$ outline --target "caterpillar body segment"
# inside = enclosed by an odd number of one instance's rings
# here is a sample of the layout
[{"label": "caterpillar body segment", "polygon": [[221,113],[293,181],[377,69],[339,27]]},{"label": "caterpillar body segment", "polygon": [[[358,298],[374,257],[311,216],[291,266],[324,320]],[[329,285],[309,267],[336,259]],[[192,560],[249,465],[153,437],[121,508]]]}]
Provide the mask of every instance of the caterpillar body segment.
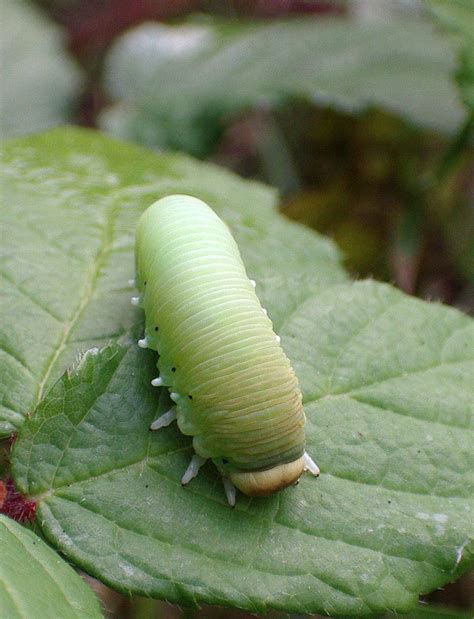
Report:
[{"label": "caterpillar body segment", "polygon": [[[159,375],[151,384],[167,386],[175,406],[178,426],[183,433],[192,436],[196,456],[183,478],[185,483],[195,476],[205,460],[212,459],[224,478],[227,498],[232,500],[232,483],[247,495],[267,495],[295,483],[306,467],[314,473],[317,468],[309,466],[305,451],[304,418],[301,395],[296,377],[273,329],[271,321],[263,310],[256,295],[254,283],[248,279],[238,248],[228,228],[209,206],[196,197],[175,195],[158,200],[144,212],[139,221],[136,234],[136,284],[140,297],[133,303],[144,308],[146,320],[145,335],[138,345],[152,348],[159,353],[158,365]],[[152,424],[152,428],[165,426],[171,415],[167,417]]]}]

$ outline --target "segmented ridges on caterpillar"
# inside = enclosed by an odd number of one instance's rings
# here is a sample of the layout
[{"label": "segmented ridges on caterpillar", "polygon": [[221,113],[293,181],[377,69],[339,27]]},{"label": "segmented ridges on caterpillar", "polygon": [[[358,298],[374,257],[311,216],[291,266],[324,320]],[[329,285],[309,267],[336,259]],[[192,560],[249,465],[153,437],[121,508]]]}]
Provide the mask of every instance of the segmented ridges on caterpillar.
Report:
[{"label": "segmented ridges on caterpillar", "polygon": [[170,388],[172,400],[177,401],[178,419],[181,429],[195,435],[195,448],[210,457],[227,452],[236,464],[247,468],[269,463],[276,453],[301,455],[304,443],[301,397],[296,378],[272,328],[272,324],[255,295],[255,283],[247,278],[237,247],[226,227],[207,207],[201,211],[195,204],[188,208],[181,197],[179,221],[171,210],[164,207],[152,214],[158,218],[159,243],[155,242],[157,233],[145,224],[139,229],[140,243],[146,250],[146,259],[137,254],[137,283],[141,296],[135,303],[144,307],[147,319],[146,336],[139,344],[157,349],[160,354],[160,375],[152,383],[157,386],[165,385]]}]

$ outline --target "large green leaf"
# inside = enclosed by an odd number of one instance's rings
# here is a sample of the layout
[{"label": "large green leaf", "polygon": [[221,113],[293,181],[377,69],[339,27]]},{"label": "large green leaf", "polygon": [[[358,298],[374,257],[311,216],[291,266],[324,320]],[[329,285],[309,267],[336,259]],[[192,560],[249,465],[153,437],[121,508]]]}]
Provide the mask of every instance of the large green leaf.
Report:
[{"label": "large green leaf", "polygon": [[79,69],[66,52],[64,37],[60,29],[39,12],[35,6],[23,0],[0,0],[0,9],[2,20],[2,35],[0,39],[0,55],[2,59],[0,133],[4,137],[36,132],[64,122],[70,115],[71,107],[81,85],[81,77]]},{"label": "large green leaf", "polygon": [[[133,250],[135,224],[141,212],[156,199],[168,193],[189,193],[207,200],[230,225],[239,243],[250,274],[260,282],[263,298],[281,294],[280,310],[292,307],[319,285],[341,281],[345,278],[335,247],[327,240],[276,214],[276,192],[261,185],[244,181],[214,166],[199,164],[183,156],[168,155],[158,156],[133,146],[122,144],[88,131],[61,128],[42,135],[10,142],[4,149],[2,179],[2,302],[0,309],[0,435],[9,433],[20,426],[26,413],[33,411],[43,395],[80,351],[115,339],[127,331],[140,316],[130,305],[131,289],[126,285],[134,270]],[[287,283],[290,266],[295,276]]]},{"label": "large green leaf", "polygon": [[100,619],[102,615],[98,602],[91,590],[74,570],[36,535],[8,518],[0,514],[0,546],[1,550],[0,571],[0,616],[6,619]]},{"label": "large green leaf", "polygon": [[139,349],[133,339],[129,347],[112,346],[85,354],[74,374],[66,373],[19,432],[13,459],[15,479],[20,489],[38,501],[39,522],[46,537],[74,562],[116,588],[184,603],[230,604],[258,612],[273,607],[288,611],[359,615],[388,609],[404,611],[416,602],[418,594],[443,585],[473,564],[473,494],[474,324],[458,311],[412,299],[388,286],[369,282],[328,287],[290,311],[280,329],[283,345],[290,356],[302,384],[307,420],[308,449],[323,470],[320,480],[305,475],[298,486],[266,499],[250,499],[239,495],[234,511],[227,505],[219,476],[211,464],[184,490],[179,483],[191,455],[190,442],[174,426],[153,434],[147,430],[151,421],[170,404],[167,394],[149,386],[155,372],[156,353]]},{"label": "large green leaf", "polygon": [[227,116],[255,106],[276,106],[289,98],[306,100],[357,112],[374,105],[393,111],[417,125],[450,132],[457,128],[464,116],[451,78],[456,66],[453,47],[428,24],[419,20],[363,23],[340,19],[302,19],[262,24],[196,19],[180,26],[145,24],[124,35],[110,51],[106,65],[105,79],[110,95],[118,103],[102,116],[102,127],[117,135],[150,145],[178,148],[201,155],[210,150]]},{"label": "large green leaf", "polygon": [[[409,298],[387,286],[372,283],[346,284],[332,244],[276,215],[274,192],[181,156],[157,156],[88,132],[57,130],[41,136],[15,141],[6,147],[4,192],[8,225],[6,256],[3,266],[10,301],[1,321],[5,420],[13,397],[32,401],[31,408],[81,349],[119,339],[99,352],[96,348],[82,357],[75,371],[65,373],[22,426],[11,458],[17,488],[36,501],[41,532],[73,562],[119,589],[191,604],[203,602],[235,605],[255,611],[273,607],[288,611],[357,614],[409,608],[420,594],[450,581],[472,564],[472,440],[474,328],[470,319],[455,310]],[[239,497],[235,511],[228,507],[217,473],[210,463],[186,490],[179,482],[191,454],[190,441],[172,427],[150,434],[148,424],[169,402],[167,394],[150,386],[157,355],[134,344],[142,328],[143,314],[129,305],[130,290],[123,284],[133,273],[133,230],[140,211],[158,196],[178,191],[196,194],[207,200],[230,223],[252,276],[301,381],[308,420],[308,448],[323,470],[320,481],[305,475],[299,486],[263,500]],[[30,392],[26,367],[33,378]]]}]

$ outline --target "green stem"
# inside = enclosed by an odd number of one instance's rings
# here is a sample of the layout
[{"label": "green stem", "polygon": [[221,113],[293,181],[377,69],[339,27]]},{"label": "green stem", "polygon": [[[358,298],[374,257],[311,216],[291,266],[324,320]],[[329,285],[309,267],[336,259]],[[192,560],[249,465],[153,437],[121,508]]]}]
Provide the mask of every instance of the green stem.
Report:
[{"label": "green stem", "polygon": [[442,183],[454,170],[458,164],[464,151],[468,148],[474,135],[474,111],[468,115],[466,120],[444,154],[441,161],[433,175],[432,185],[437,185]]}]

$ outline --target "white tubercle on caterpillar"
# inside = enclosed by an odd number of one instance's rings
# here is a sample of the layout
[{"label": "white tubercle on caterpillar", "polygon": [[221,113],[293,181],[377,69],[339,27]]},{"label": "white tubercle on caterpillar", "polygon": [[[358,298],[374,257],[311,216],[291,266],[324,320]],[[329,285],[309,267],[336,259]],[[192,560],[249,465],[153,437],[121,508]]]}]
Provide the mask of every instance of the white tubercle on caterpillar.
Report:
[{"label": "white tubercle on caterpillar", "polygon": [[190,482],[193,478],[197,476],[201,467],[203,466],[207,459],[202,457],[197,454],[194,454],[181,480],[181,484],[185,485]]},{"label": "white tubercle on caterpillar", "polygon": [[236,489],[234,485],[232,483],[227,477],[222,477],[225,492],[228,503],[231,507],[234,507],[236,503]]},{"label": "white tubercle on caterpillar", "polygon": [[155,420],[150,426],[150,430],[156,430],[168,426],[176,419],[177,415],[175,407],[173,407]]},{"label": "white tubercle on caterpillar", "polygon": [[308,455],[306,451],[303,456],[304,468],[305,471],[309,471],[311,473],[315,476],[319,476],[320,472],[319,468],[309,455]]}]

